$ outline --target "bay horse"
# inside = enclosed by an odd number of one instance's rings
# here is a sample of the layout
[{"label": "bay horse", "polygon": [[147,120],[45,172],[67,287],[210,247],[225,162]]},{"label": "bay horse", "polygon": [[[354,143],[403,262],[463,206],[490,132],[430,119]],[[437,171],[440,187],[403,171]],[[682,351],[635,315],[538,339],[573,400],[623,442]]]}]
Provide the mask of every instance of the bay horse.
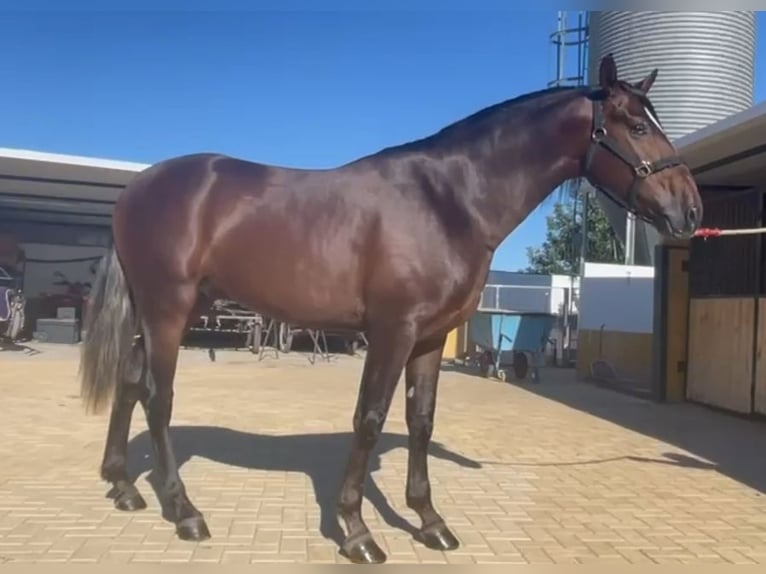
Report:
[{"label": "bay horse", "polygon": [[178,349],[187,327],[212,298],[227,298],[281,321],[307,328],[363,330],[369,342],[353,419],[353,437],[336,508],[347,529],[340,550],[353,563],[381,563],[387,559],[360,515],[369,456],[382,430],[399,377],[405,374],[408,439],[407,503],[422,519],[416,539],[427,547],[447,551],[460,544],[432,503],[427,457],[433,426],[441,359],[447,332],[465,322],[477,307],[495,249],[552,191],[566,181],[581,176],[666,236],[690,237],[702,219],[702,203],[692,174],[662,130],[647,94],[657,75],[657,68],[635,84],[619,78],[612,55],[601,60],[598,86],[545,89],[488,107],[422,139],[388,148],[332,169],[297,169],[261,164],[209,152],[160,161],[135,176],[120,195],[113,213],[113,249],[103,260],[90,299],[80,366],[81,394],[87,412],[100,412],[112,401],[101,475],[113,488],[115,506],[128,512],[146,507],[126,468],[127,439],[134,405],[140,401],[145,411],[164,497],[181,540],[202,540],[211,536],[201,513],[190,501],[180,476],[169,433]]}]

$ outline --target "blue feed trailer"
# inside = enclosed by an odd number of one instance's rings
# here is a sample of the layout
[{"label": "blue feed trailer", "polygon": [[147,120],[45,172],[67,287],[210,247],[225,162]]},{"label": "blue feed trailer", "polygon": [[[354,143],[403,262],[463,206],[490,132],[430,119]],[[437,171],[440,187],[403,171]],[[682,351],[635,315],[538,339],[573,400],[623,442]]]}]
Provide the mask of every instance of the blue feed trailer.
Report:
[{"label": "blue feed trailer", "polygon": [[506,351],[513,352],[513,368],[516,378],[523,379],[527,376],[529,365],[528,354],[532,356],[533,361],[532,380],[539,382],[539,367],[542,363],[542,356],[556,319],[555,314],[539,312],[526,312],[499,310],[478,310],[469,321],[469,335],[473,342],[482,349],[479,359],[479,367],[483,376],[489,377],[496,376],[501,380],[505,381],[507,377],[501,363],[501,354]]}]

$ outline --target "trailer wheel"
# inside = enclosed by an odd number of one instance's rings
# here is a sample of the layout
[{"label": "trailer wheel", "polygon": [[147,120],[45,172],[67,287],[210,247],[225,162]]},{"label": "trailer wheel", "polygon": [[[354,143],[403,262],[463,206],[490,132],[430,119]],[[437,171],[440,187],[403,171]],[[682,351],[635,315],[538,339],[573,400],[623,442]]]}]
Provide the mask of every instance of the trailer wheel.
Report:
[{"label": "trailer wheel", "polygon": [[527,377],[529,367],[527,358],[526,353],[522,352],[514,352],[513,362],[513,366],[514,374],[518,379],[523,379]]}]

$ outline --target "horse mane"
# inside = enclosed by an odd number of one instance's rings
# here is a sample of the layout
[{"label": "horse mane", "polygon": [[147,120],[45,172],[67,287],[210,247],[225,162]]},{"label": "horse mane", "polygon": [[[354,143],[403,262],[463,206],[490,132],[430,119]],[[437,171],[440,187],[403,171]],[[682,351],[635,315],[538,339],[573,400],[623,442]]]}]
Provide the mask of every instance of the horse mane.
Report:
[{"label": "horse mane", "polygon": [[526,93],[516,97],[488,106],[473,113],[444,127],[430,137],[438,136],[440,134],[445,133],[459,127],[468,126],[477,123],[498,112],[508,111],[509,109],[527,102],[531,100],[536,100],[545,96],[559,93],[574,92],[575,88],[568,86],[556,86]]},{"label": "horse mane", "polygon": [[[526,103],[532,102],[544,106],[547,102],[546,96],[558,94],[582,94],[594,100],[599,100],[607,97],[607,92],[599,86],[554,86],[530,92],[490,105],[447,125],[427,136],[384,148],[368,157],[384,155],[404,151],[414,151],[440,143],[449,136],[458,136],[471,134],[473,128],[480,125],[486,120],[495,116],[507,113]],[[618,80],[619,87],[638,99],[643,106],[647,108],[654,117],[660,120],[655,108],[648,96],[630,83],[623,80]]]},{"label": "horse mane", "polygon": [[427,136],[384,148],[368,157],[378,156],[403,151],[410,151],[441,142],[446,137],[470,133],[474,127],[478,126],[488,119],[509,112],[526,103],[536,101],[541,104],[546,100],[545,96],[564,93],[577,93],[587,88],[567,86],[554,86],[522,94],[516,97],[490,105],[447,125]]}]

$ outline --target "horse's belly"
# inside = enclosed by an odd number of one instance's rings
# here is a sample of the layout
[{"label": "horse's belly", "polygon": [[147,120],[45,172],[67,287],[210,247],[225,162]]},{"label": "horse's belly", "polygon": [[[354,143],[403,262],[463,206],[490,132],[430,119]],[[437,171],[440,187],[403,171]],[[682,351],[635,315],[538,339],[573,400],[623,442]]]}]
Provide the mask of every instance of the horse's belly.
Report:
[{"label": "horse's belly", "polygon": [[229,297],[257,312],[282,321],[305,327],[326,328],[360,328],[363,316],[363,304],[356,265],[347,257],[339,261],[312,258],[307,254],[288,255],[283,253],[271,255],[268,248],[260,249],[251,249],[249,258],[234,265],[214,265],[215,271],[209,280]]}]

